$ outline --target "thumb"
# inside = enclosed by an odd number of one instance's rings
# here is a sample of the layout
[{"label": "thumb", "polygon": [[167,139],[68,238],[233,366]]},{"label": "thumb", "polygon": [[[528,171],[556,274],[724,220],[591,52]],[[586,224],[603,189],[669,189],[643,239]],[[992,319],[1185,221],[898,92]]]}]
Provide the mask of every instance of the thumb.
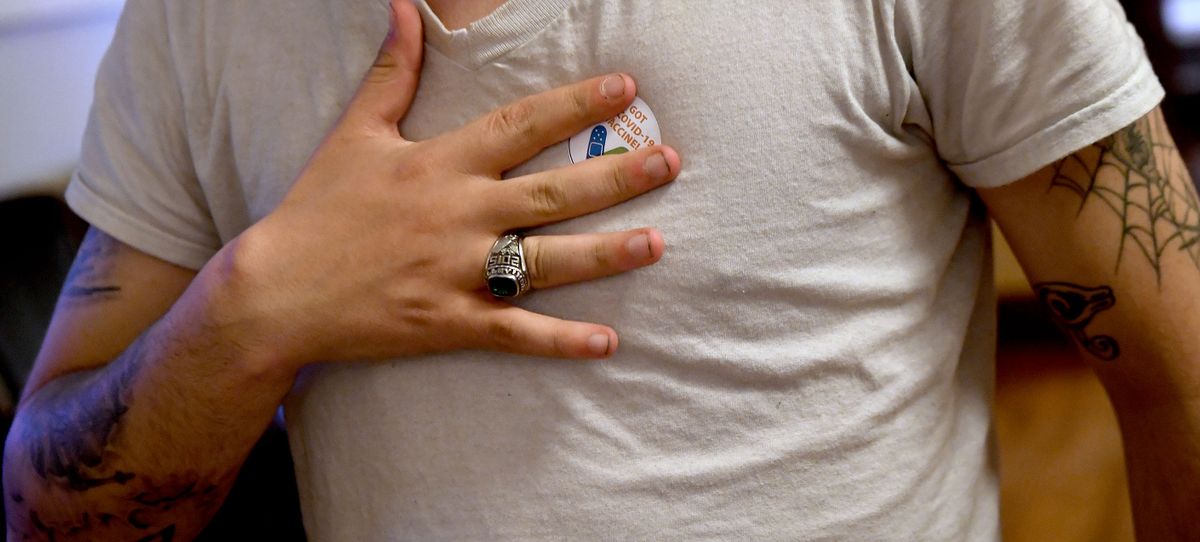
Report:
[{"label": "thumb", "polygon": [[370,124],[385,123],[393,129],[408,111],[418,86],[423,55],[423,27],[419,13],[411,0],[391,0],[389,31],[374,63],[365,74],[360,87],[349,107],[349,111],[355,112]]}]

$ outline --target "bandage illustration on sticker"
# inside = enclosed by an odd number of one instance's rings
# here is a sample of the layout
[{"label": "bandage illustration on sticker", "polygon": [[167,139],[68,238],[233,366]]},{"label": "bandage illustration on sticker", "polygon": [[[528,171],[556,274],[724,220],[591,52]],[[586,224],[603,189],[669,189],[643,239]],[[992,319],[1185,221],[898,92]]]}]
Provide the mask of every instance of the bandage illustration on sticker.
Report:
[{"label": "bandage illustration on sticker", "polygon": [[589,127],[572,137],[568,144],[569,157],[572,163],[578,163],[595,157],[627,153],[656,145],[661,143],[661,133],[657,120],[647,103],[637,96],[632,104],[623,112],[604,122]]}]

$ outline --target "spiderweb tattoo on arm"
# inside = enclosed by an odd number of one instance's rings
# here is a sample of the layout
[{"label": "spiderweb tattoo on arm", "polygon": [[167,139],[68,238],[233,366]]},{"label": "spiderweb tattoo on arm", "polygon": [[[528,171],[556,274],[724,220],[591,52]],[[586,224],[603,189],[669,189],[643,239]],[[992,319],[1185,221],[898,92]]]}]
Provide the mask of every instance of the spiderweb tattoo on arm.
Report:
[{"label": "spiderweb tattoo on arm", "polygon": [[1160,287],[1162,282],[1162,261],[1169,251],[1183,252],[1200,271],[1200,208],[1194,186],[1160,112],[1156,111],[1113,135],[1054,164],[1054,176],[1048,191],[1058,188],[1069,190],[1080,197],[1079,213],[1092,201],[1097,201],[1117,215],[1121,222],[1120,241],[1115,269],[1119,270],[1126,251],[1140,253],[1153,269]]}]

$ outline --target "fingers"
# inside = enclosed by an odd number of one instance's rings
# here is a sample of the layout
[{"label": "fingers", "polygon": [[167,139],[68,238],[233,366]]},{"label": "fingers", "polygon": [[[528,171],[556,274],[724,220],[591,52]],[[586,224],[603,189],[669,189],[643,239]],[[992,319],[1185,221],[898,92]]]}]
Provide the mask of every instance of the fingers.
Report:
[{"label": "fingers", "polygon": [[536,289],[547,288],[610,276],[655,263],[661,259],[665,246],[661,233],[653,229],[642,229],[615,233],[550,236],[532,236],[524,239],[524,250],[532,287]]},{"label": "fingers", "polygon": [[419,13],[411,0],[391,0],[389,32],[374,63],[364,76],[361,85],[347,110],[346,115],[366,124],[396,130],[396,125],[406,114],[414,96],[419,82],[423,53],[423,27]]},{"label": "fingers", "polygon": [[484,216],[495,222],[490,225],[501,231],[533,227],[568,219],[603,209],[632,198],[673,180],[680,171],[681,163],[679,156],[671,147],[656,146],[632,153],[591,159],[575,165],[496,183],[489,183],[487,190],[492,193],[487,199],[493,207]]},{"label": "fingers", "polygon": [[611,118],[623,111],[632,101],[636,93],[636,84],[630,76],[622,74],[611,74],[562,87],[522,99],[504,106],[476,120],[448,137],[459,139],[457,145],[477,151],[462,159],[467,161],[462,165],[472,172],[495,175],[526,161],[546,147],[568,138],[591,125]]},{"label": "fingers", "polygon": [[591,359],[609,357],[615,352],[618,342],[616,333],[610,328],[601,325],[563,320],[535,313],[501,302],[481,302],[486,304],[475,313],[482,315],[475,328],[477,341],[481,348],[534,356],[573,359]]}]

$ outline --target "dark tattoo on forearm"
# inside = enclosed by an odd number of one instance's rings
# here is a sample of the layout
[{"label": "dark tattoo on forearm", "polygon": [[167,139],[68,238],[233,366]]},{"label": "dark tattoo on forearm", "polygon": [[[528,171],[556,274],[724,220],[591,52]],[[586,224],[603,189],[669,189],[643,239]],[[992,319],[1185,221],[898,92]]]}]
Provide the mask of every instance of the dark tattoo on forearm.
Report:
[{"label": "dark tattoo on forearm", "polygon": [[109,298],[120,292],[121,288],[112,283],[112,264],[114,255],[119,248],[118,241],[107,235],[103,231],[93,227],[89,229],[64,283],[59,303],[85,303],[93,300]]},{"label": "dark tattoo on forearm", "polygon": [[1102,286],[1091,288],[1064,282],[1044,282],[1035,284],[1034,288],[1038,299],[1050,312],[1052,319],[1067,332],[1087,351],[1101,360],[1108,361],[1116,360],[1120,353],[1119,345],[1113,337],[1106,335],[1087,336],[1086,328],[1097,314],[1114,306],[1116,300],[1110,287]]},{"label": "dark tattoo on forearm", "polygon": [[66,288],[64,293],[71,297],[88,297],[118,292],[122,289],[116,286],[103,286],[97,287],[75,286],[73,285]]},{"label": "dark tattoo on forearm", "polygon": [[66,517],[54,510],[32,509],[19,492],[11,492],[8,507],[10,529],[20,533],[23,525],[31,531],[22,533],[26,539],[90,538],[112,536],[113,529],[132,529],[140,541],[172,541],[177,528],[165,514],[183,505],[202,511],[214,511],[221,501],[220,487],[229,481],[230,474],[219,480],[190,471],[161,481],[120,468],[124,446],[136,445],[122,438],[122,424],[129,408],[138,369],[148,347],[144,335],[106,368],[66,375],[55,379],[31,397],[18,446],[23,446],[36,478],[28,481],[71,494],[98,490],[115,491],[118,496],[111,508]]},{"label": "dark tattoo on forearm", "polygon": [[[24,442],[28,443],[30,460],[36,473],[43,479],[76,491],[83,491],[109,484],[124,484],[135,477],[132,473],[108,469],[105,459],[118,430],[121,418],[127,412],[131,386],[136,366],[129,358],[115,361],[110,371],[97,370],[65,375],[46,385],[36,399],[40,408],[30,409],[31,420],[25,426]],[[121,357],[137,357],[141,355],[142,340],[136,340]]]},{"label": "dark tattoo on forearm", "polygon": [[1116,265],[1118,270],[1126,250],[1131,248],[1139,252],[1155,271],[1158,284],[1162,284],[1162,264],[1165,254],[1171,250],[1182,252],[1200,269],[1200,209],[1194,185],[1160,114],[1155,112],[1113,135],[1054,164],[1054,176],[1049,189],[1062,188],[1072,191],[1080,197],[1079,213],[1091,201],[1096,200],[1117,215],[1122,223]]}]

